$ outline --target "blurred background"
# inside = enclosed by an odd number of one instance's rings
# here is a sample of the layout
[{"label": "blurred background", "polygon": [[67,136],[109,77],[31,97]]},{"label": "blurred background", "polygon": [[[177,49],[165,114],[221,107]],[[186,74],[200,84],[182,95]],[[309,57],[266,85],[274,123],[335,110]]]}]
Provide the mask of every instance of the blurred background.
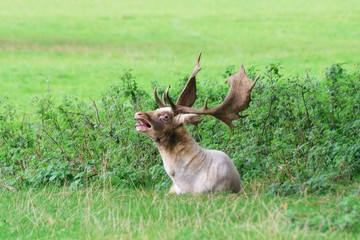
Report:
[{"label": "blurred background", "polygon": [[360,2],[356,0],[342,1],[338,0],[294,1],[279,0],[273,1],[260,0],[256,1],[225,0],[219,1],[192,0],[176,1],[144,0],[125,0],[119,1],[103,0],[63,0],[59,1],[33,0],[1,0],[0,17],[0,98],[7,96],[18,105],[26,109],[31,105],[33,97],[46,94],[50,91],[55,98],[61,98],[65,95],[77,96],[80,98],[97,97],[110,85],[118,80],[125,69],[132,69],[137,81],[145,90],[151,92],[151,81],[168,84],[191,72],[198,53],[203,51],[202,66],[203,70],[199,75],[199,82],[212,78],[220,78],[220,72],[228,66],[244,64],[247,68],[252,66],[261,71],[271,63],[280,63],[285,73],[303,75],[309,70],[316,76],[322,76],[326,68],[335,63],[346,63],[349,69],[359,63],[360,49]]}]

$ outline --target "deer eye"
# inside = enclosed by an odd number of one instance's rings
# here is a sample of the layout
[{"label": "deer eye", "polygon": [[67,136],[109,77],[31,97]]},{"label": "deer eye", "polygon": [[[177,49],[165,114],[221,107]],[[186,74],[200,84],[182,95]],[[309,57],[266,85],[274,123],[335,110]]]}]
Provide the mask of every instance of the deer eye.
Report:
[{"label": "deer eye", "polygon": [[167,115],[163,115],[158,118],[162,121],[168,121],[169,120],[169,116]]}]

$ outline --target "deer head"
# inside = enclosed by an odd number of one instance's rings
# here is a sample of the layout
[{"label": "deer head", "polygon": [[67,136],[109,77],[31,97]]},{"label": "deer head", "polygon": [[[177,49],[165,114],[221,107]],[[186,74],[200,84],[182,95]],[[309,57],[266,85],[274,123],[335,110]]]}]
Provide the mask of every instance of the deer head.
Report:
[{"label": "deer head", "polygon": [[[193,72],[189,78],[186,85],[175,103],[174,103],[169,96],[169,87],[168,87],[160,100],[157,94],[156,87],[154,90],[154,97],[159,107],[158,110],[135,114],[135,118],[141,122],[136,124],[136,130],[140,131],[147,135],[154,141],[158,141],[172,133],[177,128],[185,124],[197,124],[201,122],[201,118],[200,115],[211,115],[228,125],[231,129],[235,127],[232,122],[232,121],[245,116],[243,116],[238,113],[248,108],[251,100],[251,91],[255,85],[257,78],[251,84],[242,65],[239,72],[229,77],[227,82],[231,87],[224,101],[219,105],[213,108],[208,108],[206,100],[203,108],[191,108],[196,99],[196,76],[200,69],[199,63],[201,55],[200,53]],[[166,104],[165,100],[168,102],[169,106]]]}]

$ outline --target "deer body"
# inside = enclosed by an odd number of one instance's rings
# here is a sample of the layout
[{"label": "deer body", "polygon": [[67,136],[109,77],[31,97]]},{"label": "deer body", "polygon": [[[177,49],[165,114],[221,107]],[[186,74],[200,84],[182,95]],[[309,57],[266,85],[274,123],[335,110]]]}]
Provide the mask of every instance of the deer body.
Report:
[{"label": "deer body", "polygon": [[170,146],[159,143],[156,144],[162,158],[164,167],[167,173],[174,183],[170,191],[170,192],[179,194],[191,192],[198,193],[204,193],[218,191],[225,191],[240,192],[240,176],[234,164],[226,154],[220,151],[203,149],[197,144],[183,126],[176,128],[173,137],[176,141],[174,146]]},{"label": "deer body", "polygon": [[[239,72],[228,79],[231,88],[225,100],[218,106],[214,108],[208,108],[206,103],[202,109],[191,108],[196,99],[196,87],[195,76],[200,70],[199,64],[200,54],[195,67],[195,68],[179,98],[175,104],[171,100],[168,94],[169,87],[161,100],[158,98],[155,87],[154,96],[160,108],[156,110],[135,114],[135,119],[141,121],[135,125],[137,130],[145,134],[155,142],[162,158],[164,167],[167,173],[173,182],[170,192],[178,194],[187,193],[204,193],[220,191],[231,191],[236,193],[240,191],[240,176],[235,166],[231,160],[224,152],[215,150],[207,150],[200,147],[186,130],[184,125],[189,124],[197,125],[202,121],[201,114],[212,115],[227,124],[230,128],[234,127],[232,121],[241,117],[238,113],[244,109],[248,108],[250,100],[250,93],[256,82],[250,83],[246,75],[243,66]],[[170,106],[169,108],[165,103],[165,96]]]}]

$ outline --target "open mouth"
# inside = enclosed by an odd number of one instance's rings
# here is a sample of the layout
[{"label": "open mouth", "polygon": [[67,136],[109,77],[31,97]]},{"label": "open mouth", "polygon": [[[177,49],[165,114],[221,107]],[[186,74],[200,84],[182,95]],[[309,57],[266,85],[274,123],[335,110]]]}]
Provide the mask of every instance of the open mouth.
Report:
[{"label": "open mouth", "polygon": [[141,131],[147,130],[151,128],[151,124],[150,124],[144,119],[136,119],[140,121],[140,123],[136,123],[135,126],[136,130]]}]

